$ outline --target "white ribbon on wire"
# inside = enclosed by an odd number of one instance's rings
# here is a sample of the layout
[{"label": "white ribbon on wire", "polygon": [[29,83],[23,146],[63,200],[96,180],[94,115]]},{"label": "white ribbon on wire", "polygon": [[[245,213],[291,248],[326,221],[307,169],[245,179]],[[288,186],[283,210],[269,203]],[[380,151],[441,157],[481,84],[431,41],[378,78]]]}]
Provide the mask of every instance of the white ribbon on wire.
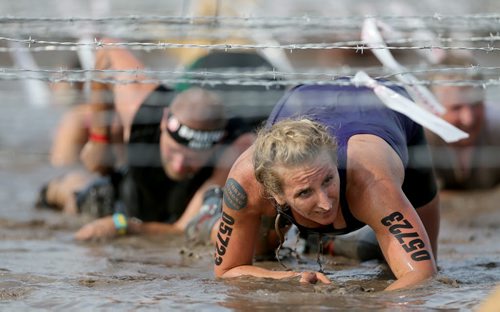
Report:
[{"label": "white ribbon on wire", "polygon": [[[411,34],[412,38],[416,41],[422,41],[429,42],[435,46],[439,46],[440,43],[435,33],[427,29],[425,23],[421,19],[417,18],[409,18],[405,21],[407,26],[405,27],[415,29]],[[430,64],[436,64],[440,62],[446,55],[445,50],[434,48],[429,49],[417,49],[416,52],[424,57],[426,61]],[[395,30],[394,28],[380,20],[376,20],[376,24],[382,35],[382,37],[388,40],[393,40],[404,39],[404,34],[399,31]]]},{"label": "white ribbon on wire", "polygon": [[382,64],[396,74],[396,78],[401,82],[405,84],[405,88],[415,101],[424,108],[436,114],[442,115],[445,111],[445,109],[428,89],[423,86],[418,84],[419,82],[417,78],[410,73],[406,73],[407,69],[398,63],[388,49],[378,28],[377,21],[373,18],[366,18],[362,28],[361,38],[372,50],[372,52]]},{"label": "white ribbon on wire", "polygon": [[357,86],[365,86],[371,88],[377,96],[387,107],[404,115],[435,133],[448,143],[455,142],[468,137],[469,135],[446,121],[418,105],[412,101],[389,88],[381,84],[362,71],[360,71],[350,80]]}]

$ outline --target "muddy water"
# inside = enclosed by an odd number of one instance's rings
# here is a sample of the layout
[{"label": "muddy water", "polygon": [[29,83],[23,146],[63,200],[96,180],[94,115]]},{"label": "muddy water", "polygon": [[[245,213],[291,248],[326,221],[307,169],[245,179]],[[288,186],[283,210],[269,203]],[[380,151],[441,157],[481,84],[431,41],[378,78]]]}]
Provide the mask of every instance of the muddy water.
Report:
[{"label": "muddy water", "polygon": [[[47,165],[48,148],[53,124],[60,117],[61,109],[54,108],[39,110],[20,105],[18,101],[7,101],[0,109],[0,309],[94,310],[98,309],[135,310],[158,310],[177,309],[203,311],[286,309],[304,311],[326,310],[395,311],[472,311],[500,281],[500,234],[500,190],[465,194],[450,194],[443,199],[443,218],[439,257],[440,276],[415,290],[386,293],[380,291],[391,282],[392,277],[384,264],[377,262],[358,263],[338,257],[323,257],[324,269],[334,282],[330,285],[299,285],[298,280],[276,281],[253,279],[239,279],[228,281],[214,280],[212,272],[212,249],[208,247],[186,248],[181,237],[125,237],[106,243],[81,244],[73,241],[72,234],[86,221],[81,218],[64,216],[48,211],[35,210],[32,206],[39,186],[48,179],[60,173]],[[316,256],[285,260],[289,267],[317,270]],[[274,262],[263,262],[263,266],[279,269],[279,265]],[[3,98],[11,99],[18,95],[3,91]]]}]

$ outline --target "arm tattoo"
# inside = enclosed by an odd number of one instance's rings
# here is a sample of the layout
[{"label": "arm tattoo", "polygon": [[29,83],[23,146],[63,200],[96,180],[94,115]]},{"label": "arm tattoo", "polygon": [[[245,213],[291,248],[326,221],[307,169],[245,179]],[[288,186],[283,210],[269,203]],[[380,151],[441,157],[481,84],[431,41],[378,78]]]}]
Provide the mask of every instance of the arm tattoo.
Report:
[{"label": "arm tattoo", "polygon": [[223,260],[223,256],[225,255],[229,242],[233,229],[232,227],[235,222],[234,218],[224,212],[223,212],[217,235],[217,241],[215,247],[216,250],[215,255],[215,263],[217,266],[222,264]]},{"label": "arm tattoo", "polygon": [[[425,244],[419,237],[418,232],[403,232],[402,229],[413,229],[412,224],[399,212],[395,212],[381,219],[381,223],[388,228],[389,232],[396,238],[403,248],[407,253],[411,253],[411,258],[415,261],[420,261],[432,259],[429,253],[425,248]],[[405,243],[405,238],[411,241]]]},{"label": "arm tattoo", "polygon": [[243,188],[235,179],[229,178],[226,183],[224,188],[224,192],[223,199],[225,204],[231,209],[236,210],[240,210],[247,206],[247,194]]}]

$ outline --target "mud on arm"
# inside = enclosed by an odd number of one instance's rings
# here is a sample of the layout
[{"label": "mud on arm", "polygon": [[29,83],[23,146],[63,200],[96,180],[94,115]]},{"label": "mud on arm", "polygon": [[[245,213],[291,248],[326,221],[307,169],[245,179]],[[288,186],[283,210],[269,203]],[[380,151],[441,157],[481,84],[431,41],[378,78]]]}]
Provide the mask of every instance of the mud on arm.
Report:
[{"label": "mud on arm", "polygon": [[257,192],[251,187],[246,186],[244,182],[240,184],[236,179],[230,176],[225,185],[223,204],[223,213],[216,238],[214,259],[215,263],[214,269],[216,277],[229,278],[244,276],[279,279],[297,277],[301,282],[314,283],[318,281],[325,283],[329,283],[329,281],[323,274],[314,272],[276,271],[266,269],[253,265],[253,260],[254,254],[259,238],[258,236],[260,231],[261,213],[259,208],[266,204],[267,200],[263,200],[259,192]]},{"label": "mud on arm", "polygon": [[416,211],[404,194],[401,188],[404,177],[404,169],[398,156],[387,143],[378,138],[365,138],[360,139],[356,138],[349,146],[349,159],[352,170],[348,168],[348,194],[349,206],[354,216],[369,225],[375,232],[383,254],[397,280],[386,289],[391,290],[413,286],[424,281],[436,274],[436,266],[430,241],[423,225]]}]

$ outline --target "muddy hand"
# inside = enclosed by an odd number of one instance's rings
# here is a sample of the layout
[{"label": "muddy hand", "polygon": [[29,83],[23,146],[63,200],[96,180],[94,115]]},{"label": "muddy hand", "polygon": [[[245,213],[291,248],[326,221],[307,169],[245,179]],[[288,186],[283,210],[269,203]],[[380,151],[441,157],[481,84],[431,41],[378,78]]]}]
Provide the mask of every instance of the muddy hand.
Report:
[{"label": "muddy hand", "polygon": [[319,281],[322,283],[326,284],[330,284],[331,282],[323,273],[317,272],[302,272],[301,275],[300,282],[302,283],[306,283],[315,284]]},{"label": "muddy hand", "polygon": [[75,234],[75,239],[83,241],[87,240],[109,238],[115,236],[117,232],[112,218],[110,215],[109,217],[105,217],[94,221],[90,223],[85,225],[79,230]]}]

